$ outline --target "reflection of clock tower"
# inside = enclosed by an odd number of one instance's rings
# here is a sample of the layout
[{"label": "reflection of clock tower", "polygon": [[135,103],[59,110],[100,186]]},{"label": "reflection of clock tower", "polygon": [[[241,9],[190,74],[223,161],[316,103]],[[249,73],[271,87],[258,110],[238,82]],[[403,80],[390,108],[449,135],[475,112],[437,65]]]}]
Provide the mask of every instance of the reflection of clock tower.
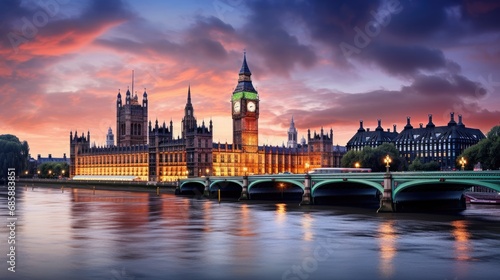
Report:
[{"label": "reflection of clock tower", "polygon": [[259,100],[257,91],[253,87],[251,79],[251,73],[246,61],[246,54],[244,54],[244,58],[242,66],[239,73],[238,83],[236,88],[233,93],[231,101],[232,103],[233,131],[233,144],[240,148],[245,152],[257,152],[258,146],[258,129],[259,107]]}]

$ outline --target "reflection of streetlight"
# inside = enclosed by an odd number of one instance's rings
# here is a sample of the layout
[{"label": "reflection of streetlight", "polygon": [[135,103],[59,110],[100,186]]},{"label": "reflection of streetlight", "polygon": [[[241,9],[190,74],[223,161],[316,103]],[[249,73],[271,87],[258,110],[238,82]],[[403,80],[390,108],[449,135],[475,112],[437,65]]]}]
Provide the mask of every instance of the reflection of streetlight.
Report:
[{"label": "reflection of streetlight", "polygon": [[459,162],[461,165],[462,171],[464,171],[464,167],[467,162],[464,158],[465,157],[461,157],[460,161]]},{"label": "reflection of streetlight", "polygon": [[308,175],[308,170],[310,165],[309,164],[307,161],[305,164],[306,172]]},{"label": "reflection of streetlight", "polygon": [[355,163],[355,168],[359,168],[360,167],[360,163],[358,162]]},{"label": "reflection of streetlight", "polygon": [[384,163],[386,163],[386,172],[389,173],[390,164],[392,161],[389,155],[385,155],[387,156],[384,159]]}]

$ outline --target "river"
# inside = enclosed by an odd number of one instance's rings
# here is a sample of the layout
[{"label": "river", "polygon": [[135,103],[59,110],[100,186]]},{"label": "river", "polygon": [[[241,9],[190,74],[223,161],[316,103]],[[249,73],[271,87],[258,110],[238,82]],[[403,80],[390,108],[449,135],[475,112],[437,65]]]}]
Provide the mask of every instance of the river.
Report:
[{"label": "river", "polygon": [[[500,207],[492,205],[468,205],[468,209],[458,214],[389,213],[379,215],[372,209],[319,206],[298,206],[296,202],[243,202],[211,200],[155,193],[75,189],[69,188],[16,187],[15,272],[9,271],[8,254],[10,249],[8,243],[9,226],[2,226],[0,232],[2,263],[0,279],[443,279],[498,279],[500,272]],[[0,194],[2,220],[7,221],[8,216],[6,187],[2,187]]]}]

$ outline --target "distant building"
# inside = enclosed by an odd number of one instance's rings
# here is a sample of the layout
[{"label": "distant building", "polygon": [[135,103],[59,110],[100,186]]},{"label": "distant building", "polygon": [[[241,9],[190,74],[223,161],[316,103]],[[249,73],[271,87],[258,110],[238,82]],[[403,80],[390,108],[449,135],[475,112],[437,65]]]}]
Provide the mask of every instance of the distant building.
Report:
[{"label": "distant building", "polygon": [[66,162],[64,163],[70,164],[70,159],[68,158],[67,157],[65,152],[63,155],[63,157],[52,157],[52,154],[48,154],[48,157],[42,157],[41,154],[38,154],[36,161],[37,165],[44,164],[42,163],[59,162]]},{"label": "distant building", "polygon": [[107,141],[107,147],[90,147],[90,132],[86,135],[70,132],[70,142],[71,176],[82,175],[137,176],[143,180],[158,181],[169,181],[192,176],[232,176],[250,174],[268,174],[284,172],[303,173],[309,168],[340,166],[340,159],[345,152],[337,146],[333,147],[333,129],[325,133],[322,127],[320,133],[307,131],[307,142],[304,138],[297,144],[297,131],[292,117],[287,146],[258,146],[258,124],[260,108],[260,98],[252,84],[251,75],[245,56],[239,74],[237,85],[231,96],[231,114],[233,121],[233,143],[213,143],[214,128],[211,120],[206,125],[204,121],[199,125],[195,117],[190,86],[187,92],[187,100],[181,125],[181,135],[175,139],[172,120],[167,127],[164,121],[161,126],[156,119],[153,126],[152,121],[147,122],[148,114],[147,92],[143,94],[142,106],[138,101],[137,94],[133,96],[127,90],[125,104],[122,104],[121,93],[117,94],[117,144],[113,145]]},{"label": "distant building", "polygon": [[110,126],[108,129],[108,132],[106,136],[106,147],[110,147],[114,146],[114,133],[113,135],[112,130]]},{"label": "distant building", "polygon": [[393,143],[399,151],[401,156],[405,158],[410,163],[417,157],[424,163],[433,161],[438,162],[443,170],[453,169],[456,166],[457,158],[464,150],[477,143],[486,136],[478,129],[465,127],[460,114],[458,124],[454,118],[454,114],[452,111],[448,124],[444,126],[435,126],[432,120],[432,115],[429,115],[429,120],[426,125],[420,124],[418,128],[413,128],[410,122],[410,117],[407,117],[407,123],[402,132],[397,133],[395,125],[392,132],[388,130],[384,131],[381,126],[381,120],[378,121],[378,126],[374,131],[364,130],[362,120],[360,123],[360,127],[357,132],[347,143],[347,150],[362,150],[365,146],[376,147],[384,143]]}]

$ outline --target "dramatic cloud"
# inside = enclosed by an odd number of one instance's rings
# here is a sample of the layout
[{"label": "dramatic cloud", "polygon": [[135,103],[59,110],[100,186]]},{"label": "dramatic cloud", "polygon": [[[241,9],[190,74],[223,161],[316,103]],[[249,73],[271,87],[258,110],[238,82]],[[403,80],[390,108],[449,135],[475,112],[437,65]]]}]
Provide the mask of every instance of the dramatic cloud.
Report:
[{"label": "dramatic cloud", "polygon": [[0,133],[11,133],[30,143],[32,155],[45,154],[61,155],[69,152],[69,131],[90,132],[96,144],[103,144],[108,127],[114,130],[116,98],[119,88],[122,93],[132,87],[131,70],[135,73],[134,91],[141,95],[145,87],[149,95],[149,120],[174,121],[174,135],[180,134],[180,125],[189,85],[198,122],[214,120],[215,141],[232,142],[232,129],[229,100],[236,85],[245,48],[255,87],[259,92],[260,103],[259,138],[261,144],[280,145],[286,140],[286,131],[293,115],[300,137],[310,132],[333,128],[336,144],[344,145],[357,129],[361,118],[367,127],[376,127],[376,119],[382,119],[383,128],[403,127],[407,116],[411,116],[414,126],[427,121],[427,114],[433,114],[436,125],[448,123],[450,111],[463,115],[465,124],[486,132],[500,121],[500,73],[497,68],[500,58],[500,6],[497,1],[420,1],[400,0],[284,1],[221,1],[225,10],[220,10],[210,1],[191,3],[120,1],[0,0]]}]

